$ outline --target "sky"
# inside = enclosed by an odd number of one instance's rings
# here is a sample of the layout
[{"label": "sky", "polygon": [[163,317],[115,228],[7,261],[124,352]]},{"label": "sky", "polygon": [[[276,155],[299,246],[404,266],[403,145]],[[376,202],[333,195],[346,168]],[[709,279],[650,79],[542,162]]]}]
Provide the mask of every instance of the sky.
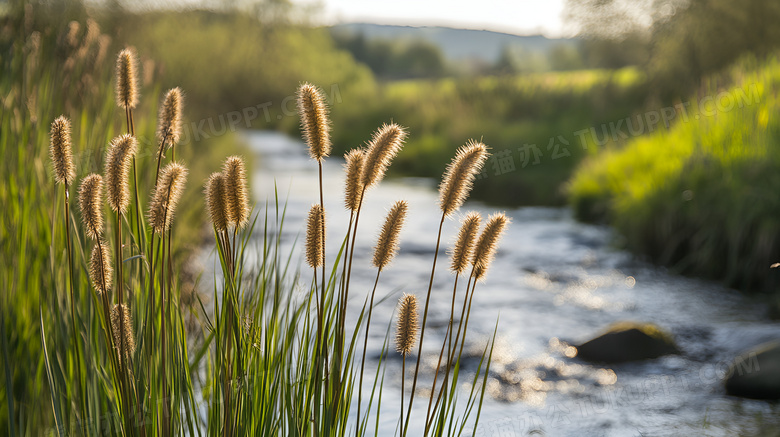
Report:
[{"label": "sky", "polygon": [[523,35],[540,34],[550,37],[571,36],[563,22],[562,13],[565,0],[458,0],[452,1],[430,0],[318,0],[321,19],[328,24],[352,22],[366,22],[383,24],[420,25],[436,25],[452,27],[490,30]]}]

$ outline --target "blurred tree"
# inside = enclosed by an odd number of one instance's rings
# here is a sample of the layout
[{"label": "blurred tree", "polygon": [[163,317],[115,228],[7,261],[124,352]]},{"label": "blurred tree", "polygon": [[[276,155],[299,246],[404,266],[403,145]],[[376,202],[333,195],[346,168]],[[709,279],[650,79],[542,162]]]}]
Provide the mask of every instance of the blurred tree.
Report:
[{"label": "blurred tree", "polygon": [[722,69],[744,54],[751,53],[762,58],[780,46],[780,2],[773,0],[744,0],[737,2],[729,0],[566,0],[566,19],[578,26],[582,37],[588,65],[612,68],[634,63],[644,64],[659,97],[667,99],[686,94],[705,76]]},{"label": "blurred tree", "polygon": [[332,31],[332,37],[338,47],[351,53],[354,59],[368,66],[378,78],[387,79],[414,78],[433,78],[443,76],[447,71],[446,62],[440,48],[432,43],[420,40],[409,40],[367,39],[362,32]]},{"label": "blurred tree", "polygon": [[584,64],[582,56],[577,47],[571,44],[556,44],[550,51],[548,56],[551,69],[560,71],[565,70],[574,70],[583,68]]}]

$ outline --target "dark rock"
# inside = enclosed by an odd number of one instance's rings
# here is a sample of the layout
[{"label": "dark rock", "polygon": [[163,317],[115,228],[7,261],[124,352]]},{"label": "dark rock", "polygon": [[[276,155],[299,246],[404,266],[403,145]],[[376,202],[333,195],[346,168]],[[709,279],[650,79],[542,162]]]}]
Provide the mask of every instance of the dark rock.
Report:
[{"label": "dark rock", "polygon": [[591,340],[584,343],[577,347],[578,356],[585,361],[608,363],[617,363],[655,358],[664,355],[678,353],[678,349],[674,342],[673,337],[654,324],[647,324],[632,322],[620,322],[612,325],[602,334]]},{"label": "dark rock", "polygon": [[729,394],[737,396],[758,399],[780,399],[780,341],[772,341],[758,346],[738,356],[730,366],[725,382],[726,389]]}]

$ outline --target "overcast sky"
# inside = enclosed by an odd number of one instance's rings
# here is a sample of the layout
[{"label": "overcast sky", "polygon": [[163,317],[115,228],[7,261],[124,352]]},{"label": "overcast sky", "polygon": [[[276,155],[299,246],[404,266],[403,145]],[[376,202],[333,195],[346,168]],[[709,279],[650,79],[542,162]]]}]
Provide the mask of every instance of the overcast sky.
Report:
[{"label": "overcast sky", "polygon": [[[564,27],[562,16],[564,0],[483,0],[461,1],[419,0],[318,0],[322,9],[320,18],[327,23],[354,22],[366,22],[386,24],[419,25],[440,25],[444,26],[491,30],[525,35],[530,34],[543,34],[550,37],[570,36],[571,32]],[[313,3],[310,1],[298,0],[302,3]]]}]

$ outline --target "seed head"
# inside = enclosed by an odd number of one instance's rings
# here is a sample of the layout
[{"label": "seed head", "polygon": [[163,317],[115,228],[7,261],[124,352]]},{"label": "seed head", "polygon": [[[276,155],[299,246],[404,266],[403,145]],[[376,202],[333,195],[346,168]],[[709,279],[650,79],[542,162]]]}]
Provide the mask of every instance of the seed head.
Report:
[{"label": "seed head", "polygon": [[364,151],[360,149],[353,149],[345,155],[345,171],[346,175],[345,182],[345,206],[351,211],[356,211],[359,207],[362,190],[363,186],[361,180],[361,173],[364,156]]},{"label": "seed head", "polygon": [[103,181],[101,176],[97,174],[91,174],[82,180],[79,190],[79,204],[82,216],[82,221],[87,236],[94,240],[99,239],[103,231],[103,216],[102,211]]},{"label": "seed head", "polygon": [[90,258],[89,269],[89,276],[93,287],[98,294],[106,293],[111,288],[113,271],[111,266],[108,246],[106,242],[102,242],[93,247]]},{"label": "seed head", "polygon": [[473,182],[476,175],[481,169],[488,155],[486,146],[482,143],[471,140],[466,145],[459,148],[455,156],[447,167],[444,178],[439,188],[440,198],[440,207],[445,216],[449,215],[460,207],[466,199],[472,187]]},{"label": "seed head", "polygon": [[132,109],[136,107],[138,100],[137,67],[137,58],[135,52],[132,48],[125,48],[118,54],[116,68],[116,97],[118,106],[125,109]]},{"label": "seed head", "polygon": [[396,350],[404,356],[408,355],[412,350],[417,340],[418,323],[417,306],[417,299],[415,295],[409,294],[404,294],[399,300],[399,305],[397,321],[396,346]]},{"label": "seed head", "polygon": [[126,210],[129,203],[130,194],[129,185],[129,172],[132,159],[136,152],[137,148],[137,143],[136,138],[128,134],[125,134],[113,139],[110,144],[107,152],[105,164],[105,181],[107,188],[107,197],[109,205],[113,211],[118,211],[123,214]]},{"label": "seed head", "polygon": [[50,140],[50,155],[53,166],[55,179],[58,184],[69,184],[75,179],[75,168],[72,159],[71,132],[70,121],[63,116],[59,116],[51,125]]},{"label": "seed head", "polygon": [[120,363],[123,358],[130,359],[135,351],[135,344],[129,308],[123,304],[121,305],[115,304],[111,311],[111,321],[115,345],[116,350],[125,349],[119,355]]},{"label": "seed head", "polygon": [[364,187],[368,188],[377,183],[382,179],[393,158],[395,157],[402,147],[407,134],[402,127],[394,123],[389,124],[383,124],[374,134],[371,140],[363,162],[363,167],[361,173],[361,182]]},{"label": "seed head", "polygon": [[309,149],[310,156],[314,159],[320,161],[329,155],[331,147],[331,143],[329,135],[330,125],[328,118],[328,113],[324,98],[321,91],[316,87],[305,82],[299,89],[297,102],[302,124],[303,132],[305,141]]},{"label": "seed head", "polygon": [[210,174],[205,187],[206,206],[211,220],[217,232],[221,232],[227,230],[229,219],[228,221],[226,202],[226,190],[224,177],[223,173],[219,172]]},{"label": "seed head", "polygon": [[184,186],[186,182],[187,170],[183,165],[173,162],[162,169],[158,183],[149,206],[149,221],[152,228],[155,233],[162,233],[168,230],[171,225],[176,207],[183,191]]},{"label": "seed head", "polygon": [[181,135],[182,111],[182,101],[183,99],[180,88],[176,87],[167,91],[159,110],[158,119],[158,123],[157,138],[162,147],[169,147],[177,143]]},{"label": "seed head", "polygon": [[401,229],[404,223],[408,207],[407,201],[397,201],[393,206],[389,212],[384,223],[374,251],[373,261],[373,265],[379,269],[383,268],[390,263],[398,249],[398,243]]},{"label": "seed head", "polygon": [[456,243],[453,248],[451,263],[451,270],[459,274],[463,273],[469,263],[474,247],[481,220],[481,215],[477,212],[471,212],[463,219],[461,227],[459,231]]},{"label": "seed head", "polygon": [[226,201],[228,222],[239,228],[245,227],[248,222],[249,216],[249,199],[244,161],[240,156],[230,156],[226,161],[223,167],[223,172],[225,184]]},{"label": "seed head", "polygon": [[487,223],[478,240],[473,254],[472,263],[474,267],[474,275],[478,280],[486,273],[490,263],[492,260],[499,241],[504,230],[510,220],[502,213],[498,213],[490,216]]},{"label": "seed head", "polygon": [[311,268],[316,268],[324,264],[324,236],[323,231],[325,227],[324,222],[324,212],[320,204],[316,204],[311,206],[307,221],[307,229],[305,246],[307,262]]}]

